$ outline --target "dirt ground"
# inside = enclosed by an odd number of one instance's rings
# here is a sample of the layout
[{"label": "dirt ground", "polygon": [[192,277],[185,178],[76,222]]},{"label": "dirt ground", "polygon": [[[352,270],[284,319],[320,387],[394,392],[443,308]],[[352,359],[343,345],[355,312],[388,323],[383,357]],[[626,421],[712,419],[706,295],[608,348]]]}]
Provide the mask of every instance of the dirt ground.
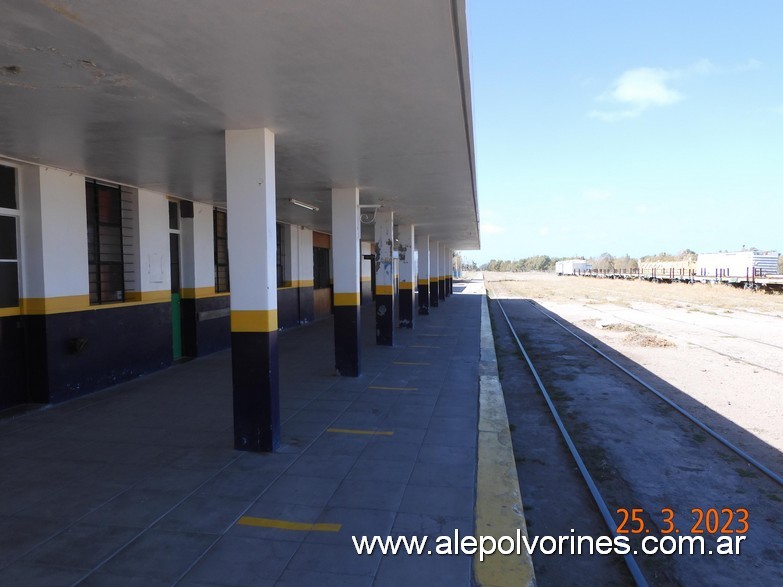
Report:
[{"label": "dirt ground", "polygon": [[[504,273],[486,272],[483,277],[490,297],[532,299],[569,322],[592,335],[685,393],[691,400],[684,407],[722,433],[721,418],[716,418],[712,411],[743,428],[783,455],[783,296],[752,292],[721,285],[657,283],[564,276],[547,273]],[[782,462],[779,458],[771,467],[780,472]]]}]

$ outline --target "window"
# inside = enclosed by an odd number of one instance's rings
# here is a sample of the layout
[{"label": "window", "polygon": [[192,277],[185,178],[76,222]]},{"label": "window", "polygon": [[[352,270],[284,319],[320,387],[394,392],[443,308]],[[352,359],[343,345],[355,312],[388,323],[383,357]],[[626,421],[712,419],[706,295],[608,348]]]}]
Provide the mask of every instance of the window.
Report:
[{"label": "window", "polygon": [[229,265],[227,229],[227,213],[222,210],[215,209],[213,213],[214,239],[215,284],[215,289],[216,293],[230,292]]},{"label": "window", "polygon": [[86,200],[88,240],[89,286],[91,305],[124,301],[125,294],[123,254],[121,191],[119,187],[98,183],[93,180],[86,180]]},{"label": "window", "polygon": [[330,287],[331,283],[330,272],[330,248],[314,247],[313,249],[314,267],[314,288],[317,289]]},{"label": "window", "polygon": [[277,283],[277,287],[285,287],[285,247],[284,226],[278,222],[276,225],[276,241]]},{"label": "window", "polygon": [[7,209],[6,215],[0,210],[0,308],[14,308],[19,306],[19,281],[17,235],[18,231],[17,218],[14,211],[17,207],[16,188],[16,172],[15,168],[0,165],[0,209]]},{"label": "window", "polygon": [[0,208],[15,209],[17,208],[16,188],[16,168],[0,165]]},{"label": "window", "polygon": [[180,216],[179,211],[179,206],[178,202],[170,201],[168,202],[169,216],[169,228],[172,230],[177,230],[180,228],[179,223]]}]

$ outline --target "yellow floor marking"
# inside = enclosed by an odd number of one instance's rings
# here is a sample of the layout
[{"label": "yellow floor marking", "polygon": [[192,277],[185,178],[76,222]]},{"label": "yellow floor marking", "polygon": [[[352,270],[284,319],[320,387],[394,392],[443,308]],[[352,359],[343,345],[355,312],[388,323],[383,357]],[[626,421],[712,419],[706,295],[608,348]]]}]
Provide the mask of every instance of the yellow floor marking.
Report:
[{"label": "yellow floor marking", "polygon": [[425,362],[403,362],[399,361],[397,362],[393,362],[393,364],[398,365],[403,365],[422,366],[426,366],[431,365],[431,363]]},{"label": "yellow floor marking", "polygon": [[368,389],[386,390],[405,391],[415,391],[419,389],[417,388],[408,388],[398,387],[376,386],[369,386]]},{"label": "yellow floor marking", "polygon": [[271,528],[286,530],[303,531],[339,532],[343,524],[331,523],[306,523],[246,516],[242,516],[236,524],[258,527]]},{"label": "yellow floor marking", "polygon": [[333,428],[328,428],[326,432],[337,433],[351,434],[368,435],[376,435],[391,436],[395,433],[392,431],[384,431],[362,430],[353,429]]}]

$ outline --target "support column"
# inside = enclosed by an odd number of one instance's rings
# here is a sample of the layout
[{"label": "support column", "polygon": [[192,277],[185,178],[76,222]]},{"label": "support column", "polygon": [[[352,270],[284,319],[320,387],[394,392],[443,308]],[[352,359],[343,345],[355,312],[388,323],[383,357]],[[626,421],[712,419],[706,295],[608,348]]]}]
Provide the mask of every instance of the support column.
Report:
[{"label": "support column", "polygon": [[332,254],[334,262],[334,320],[335,366],[338,373],[343,376],[358,377],[361,371],[360,266],[361,252],[360,237],[359,192],[358,188],[332,189]]},{"label": "support column", "polygon": [[415,237],[416,247],[418,254],[418,313],[421,315],[429,315],[430,296],[429,292],[430,276],[429,235],[421,235]]},{"label": "support column", "polygon": [[438,307],[439,301],[439,253],[438,255],[439,245],[438,241],[430,241],[430,292],[430,307]]},{"label": "support column", "polygon": [[440,301],[445,301],[446,297],[445,283],[446,265],[446,250],[445,245],[439,244],[438,252],[439,260],[439,281],[438,296]]},{"label": "support column", "polygon": [[396,325],[395,312],[393,262],[394,242],[393,219],[393,210],[381,207],[376,214],[375,230],[376,248],[376,344],[393,346],[394,340],[394,329]]},{"label": "support column", "polygon": [[234,443],[236,449],[252,451],[273,451],[279,447],[280,431],[277,320],[275,149],[274,134],[267,129],[226,130],[226,170],[229,264],[231,275],[231,335],[234,421]]},{"label": "support column", "polygon": [[455,276],[456,273],[455,260],[459,258],[454,255],[454,253],[453,249],[451,253],[452,255],[452,266],[450,278],[450,288],[452,296],[454,292],[453,289],[453,283]]},{"label": "support column", "polygon": [[400,327],[413,328],[416,304],[416,289],[415,276],[416,272],[415,261],[415,229],[413,225],[400,225],[399,230],[399,261],[400,267],[399,298],[399,311],[400,315],[399,322]]},{"label": "support column", "polygon": [[453,260],[453,251],[449,248],[447,248],[447,268],[446,287],[447,295],[450,296],[453,294],[453,271],[454,267]]}]

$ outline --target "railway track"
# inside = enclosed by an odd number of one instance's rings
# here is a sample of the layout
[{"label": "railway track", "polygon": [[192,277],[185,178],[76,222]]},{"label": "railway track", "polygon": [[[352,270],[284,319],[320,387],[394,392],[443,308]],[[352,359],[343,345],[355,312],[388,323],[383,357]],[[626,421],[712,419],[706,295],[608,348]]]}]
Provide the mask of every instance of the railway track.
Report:
[{"label": "railway track", "polygon": [[[495,301],[522,355],[591,494],[611,536],[628,535],[623,515],[634,509],[642,514],[644,533],[675,529],[661,520],[660,511],[677,512],[679,523],[675,531],[699,530],[692,517],[711,510],[727,518],[739,511],[752,512],[754,527],[746,529],[749,543],[741,556],[685,556],[636,558],[637,547],[622,556],[636,585],[658,584],[729,584],[733,581],[762,585],[783,573],[783,548],[767,553],[764,542],[777,543],[783,529],[780,503],[783,480],[780,473],[726,439],[605,353],[600,347],[532,302],[521,300],[505,301],[515,305],[511,318],[500,301]],[[719,544],[721,538],[737,529],[728,524],[720,529],[707,527],[710,544]],[[524,332],[519,331],[514,324],[524,320]],[[628,537],[638,542],[645,535]],[[738,570],[737,560],[748,574]],[[603,360],[595,361],[596,352]]]}]

